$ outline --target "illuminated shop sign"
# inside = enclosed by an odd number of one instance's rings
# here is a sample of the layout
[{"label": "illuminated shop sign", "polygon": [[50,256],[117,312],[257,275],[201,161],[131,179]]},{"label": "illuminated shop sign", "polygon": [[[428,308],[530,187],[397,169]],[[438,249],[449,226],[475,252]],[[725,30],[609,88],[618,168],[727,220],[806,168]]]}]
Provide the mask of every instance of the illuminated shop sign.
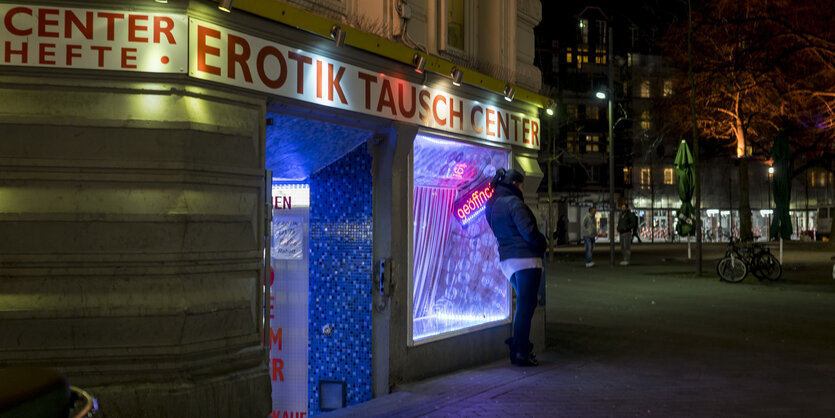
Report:
[{"label": "illuminated shop sign", "polygon": [[454,202],[453,209],[455,218],[464,226],[468,224],[478,216],[483,213],[487,202],[492,196],[494,191],[488,181],[471,190]]},{"label": "illuminated shop sign", "polygon": [[[306,51],[289,47],[182,15],[138,12],[23,5],[0,5],[0,65],[174,73],[188,72],[191,77],[263,92],[271,94],[475,137],[494,142],[536,149],[540,148],[540,123],[537,117],[503,109],[491,103],[482,103],[366,69],[346,64]],[[494,95],[498,103],[501,96]]]},{"label": "illuminated shop sign", "polygon": [[85,9],[22,5],[0,5],[0,65],[113,70],[164,73],[184,73],[188,67],[187,38],[188,34],[187,17],[183,15],[125,11],[89,10]]}]

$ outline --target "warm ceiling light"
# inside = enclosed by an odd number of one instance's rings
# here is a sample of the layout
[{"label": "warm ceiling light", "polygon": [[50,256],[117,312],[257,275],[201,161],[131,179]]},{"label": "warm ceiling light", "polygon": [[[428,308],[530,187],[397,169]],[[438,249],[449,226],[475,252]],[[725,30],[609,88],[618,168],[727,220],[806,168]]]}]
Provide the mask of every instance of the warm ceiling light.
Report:
[{"label": "warm ceiling light", "polygon": [[413,61],[414,69],[417,72],[422,74],[424,70],[426,62],[426,60],[424,56],[420,54],[416,53],[415,53],[413,57]]},{"label": "warm ceiling light", "polygon": [[345,41],[346,37],[346,32],[338,25],[333,25],[330,32],[330,37],[335,40],[336,47],[340,47],[344,46]]},{"label": "warm ceiling light", "polygon": [[456,67],[453,67],[451,71],[452,83],[455,86],[460,86],[462,81],[463,76],[463,72]]},{"label": "warm ceiling light", "polygon": [[556,103],[553,101],[549,101],[546,105],[546,113],[550,116],[554,114],[555,112],[556,107]]},{"label": "warm ceiling light", "polygon": [[515,95],[515,88],[509,85],[506,85],[504,89],[504,96],[505,100],[510,101],[512,101]]},{"label": "warm ceiling light", "polygon": [[220,10],[228,13],[231,12],[233,0],[222,0],[218,7],[219,9]]}]

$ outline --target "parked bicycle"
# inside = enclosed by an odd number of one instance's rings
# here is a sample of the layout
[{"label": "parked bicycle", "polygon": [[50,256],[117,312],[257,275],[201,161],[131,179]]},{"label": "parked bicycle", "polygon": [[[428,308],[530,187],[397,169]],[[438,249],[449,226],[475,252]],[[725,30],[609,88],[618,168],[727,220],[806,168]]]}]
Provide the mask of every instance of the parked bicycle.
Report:
[{"label": "parked bicycle", "polygon": [[721,280],[733,283],[742,282],[749,272],[759,279],[778,280],[782,274],[782,267],[776,257],[771,254],[770,250],[767,246],[756,243],[750,243],[744,246],[737,246],[738,240],[731,239],[724,258],[720,259],[716,266],[717,272]]}]

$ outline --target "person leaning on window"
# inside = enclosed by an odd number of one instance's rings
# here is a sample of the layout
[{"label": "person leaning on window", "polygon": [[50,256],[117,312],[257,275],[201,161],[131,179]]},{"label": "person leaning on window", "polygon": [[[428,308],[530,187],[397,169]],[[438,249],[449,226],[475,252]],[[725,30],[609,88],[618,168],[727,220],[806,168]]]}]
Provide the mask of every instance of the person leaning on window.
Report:
[{"label": "person leaning on window", "polygon": [[546,238],[538,229],[536,218],[523,200],[523,191],[524,175],[514,170],[498,169],[491,182],[494,192],[486,204],[485,217],[497,240],[501,271],[509,280],[516,294],[516,310],[513,320],[513,335],[504,342],[510,347],[510,361],[514,366],[538,366],[530,338],[531,322],[537,302],[537,296],[543,268],[542,260],[547,246]]}]

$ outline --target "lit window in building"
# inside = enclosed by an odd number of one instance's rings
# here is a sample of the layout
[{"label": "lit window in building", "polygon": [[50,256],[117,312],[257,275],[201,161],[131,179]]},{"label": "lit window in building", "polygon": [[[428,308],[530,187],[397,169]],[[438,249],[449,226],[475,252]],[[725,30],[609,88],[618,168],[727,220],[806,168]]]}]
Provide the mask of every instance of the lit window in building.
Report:
[{"label": "lit window in building", "polygon": [[815,172],[814,170],[810,170],[809,175],[809,184],[813,186],[814,186],[815,182]]},{"label": "lit window in building", "polygon": [[595,106],[591,106],[587,107],[588,118],[591,119],[598,120],[600,117],[599,107]]},{"label": "lit window in building", "polygon": [[568,63],[572,63],[573,61],[573,49],[571,48],[566,48],[566,62]]},{"label": "lit window in building", "polygon": [[627,185],[631,184],[631,168],[629,167],[624,167],[623,170],[623,178],[624,184],[628,184]]},{"label": "lit window in building", "polygon": [[579,139],[577,133],[569,133],[567,137],[567,141],[566,148],[568,152],[579,153]]},{"label": "lit window in building", "polygon": [[643,168],[641,168],[640,172],[640,176],[641,188],[643,189],[647,189],[650,187],[651,181],[651,169],[647,167]]},{"label": "lit window in building", "polygon": [[650,90],[650,81],[648,80],[643,80],[640,85],[640,97],[647,98],[651,97]]},{"label": "lit window in building", "polygon": [[821,187],[825,187],[826,186],[826,182],[827,176],[825,172],[822,172],[820,178],[820,185]]},{"label": "lit window in building", "polygon": [[570,120],[577,120],[578,118],[578,106],[575,104],[570,104],[566,105],[566,112]]},{"label": "lit window in building", "polygon": [[464,50],[464,0],[446,0],[447,34],[447,45],[456,48],[460,50]]},{"label": "lit window in building", "polygon": [[578,47],[576,59],[577,61],[577,68],[582,68],[583,64],[585,64],[589,62],[589,52],[588,48]]},{"label": "lit window in building", "polygon": [[588,19],[579,19],[578,28],[578,40],[583,44],[588,44],[588,33],[589,35],[588,26]]},{"label": "lit window in building", "polygon": [[600,144],[599,146],[600,137],[597,135],[585,135],[585,152],[600,152]]},{"label": "lit window in building", "polygon": [[606,50],[601,48],[597,48],[595,51],[595,63],[598,64],[606,64]]},{"label": "lit window in building", "polygon": [[647,109],[641,112],[640,125],[642,130],[648,130],[651,128],[650,113]]},{"label": "lit window in building", "polygon": [[672,96],[673,92],[673,87],[672,80],[668,79],[665,79],[663,85],[663,97],[668,97]]},{"label": "lit window in building", "polygon": [[606,22],[604,21],[597,21],[598,41],[599,44],[604,45],[607,43]]},{"label": "lit window in building", "polygon": [[632,67],[633,65],[633,55],[632,53],[628,53],[627,56],[627,65],[628,67]]},{"label": "lit window in building", "polygon": [[664,184],[670,185],[674,184],[674,180],[673,169],[671,168],[665,168],[664,171]]}]

